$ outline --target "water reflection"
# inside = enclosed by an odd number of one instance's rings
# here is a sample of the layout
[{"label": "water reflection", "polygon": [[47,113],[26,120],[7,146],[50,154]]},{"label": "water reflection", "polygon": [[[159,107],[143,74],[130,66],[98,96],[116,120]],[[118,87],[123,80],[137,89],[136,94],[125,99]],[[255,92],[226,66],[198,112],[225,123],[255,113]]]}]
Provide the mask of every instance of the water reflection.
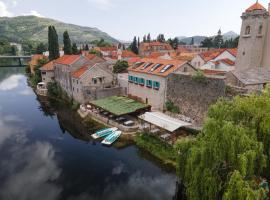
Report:
[{"label": "water reflection", "polygon": [[53,148],[49,143],[43,142],[36,142],[35,144],[27,146],[21,145],[17,146],[13,146],[10,150],[10,157],[5,159],[5,163],[1,163],[1,177],[4,177],[4,182],[3,180],[1,184],[0,195],[0,199],[37,200],[47,200],[49,199],[54,200],[58,199],[62,189],[53,182],[59,177],[61,171],[57,165],[55,159],[55,152]]},{"label": "water reflection", "polygon": [[0,199],[9,200],[46,200],[115,200],[163,200],[172,199],[175,192],[175,185],[176,179],[175,174],[163,168],[134,145],[128,145],[123,148],[109,148],[102,146],[99,142],[91,143],[89,134],[100,127],[91,121],[83,121],[67,109],[43,98],[38,98],[27,85],[25,76],[14,69],[10,71],[0,69],[0,160]]}]

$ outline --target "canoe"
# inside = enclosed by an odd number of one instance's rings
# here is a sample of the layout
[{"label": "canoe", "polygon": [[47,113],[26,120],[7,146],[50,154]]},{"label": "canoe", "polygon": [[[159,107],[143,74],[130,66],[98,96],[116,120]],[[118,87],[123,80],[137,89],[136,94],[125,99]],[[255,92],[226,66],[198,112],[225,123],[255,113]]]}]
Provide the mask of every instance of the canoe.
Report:
[{"label": "canoe", "polygon": [[111,145],[121,136],[122,132],[120,131],[115,131],[115,132],[105,138],[101,143],[105,145]]},{"label": "canoe", "polygon": [[103,129],[93,134],[92,133],[92,138],[97,139],[103,137],[105,137],[109,135],[118,130],[118,128],[105,128],[107,129]]}]

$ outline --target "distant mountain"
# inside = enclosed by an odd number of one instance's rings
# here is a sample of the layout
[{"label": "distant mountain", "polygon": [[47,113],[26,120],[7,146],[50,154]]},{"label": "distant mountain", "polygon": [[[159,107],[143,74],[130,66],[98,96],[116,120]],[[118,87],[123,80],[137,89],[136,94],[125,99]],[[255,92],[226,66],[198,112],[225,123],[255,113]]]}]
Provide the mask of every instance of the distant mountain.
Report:
[{"label": "distant mountain", "polygon": [[69,33],[72,42],[83,43],[90,42],[94,40],[98,40],[102,38],[106,41],[112,43],[118,41],[107,34],[96,28],[85,27],[71,24],[64,23],[56,20],[45,18],[41,18],[34,16],[17,16],[19,17],[10,18],[4,17],[0,17],[0,37],[3,37],[7,39],[11,42],[15,42],[19,43],[23,40],[27,40],[43,42],[47,42],[48,28],[49,25],[54,25],[57,30],[59,38],[59,42],[63,43],[62,42],[62,36],[64,31],[67,30]]},{"label": "distant mountain", "polygon": [[230,31],[228,32],[224,34],[223,35],[223,39],[225,40],[234,39],[239,36],[238,35],[238,34],[232,31]]},{"label": "distant mountain", "polygon": [[[180,36],[176,38],[180,39],[178,40],[187,44],[190,44],[192,39],[193,37],[194,39],[194,44],[196,45],[200,45],[202,41],[207,37],[205,36],[194,36],[190,37]],[[234,39],[239,36],[238,35],[238,34],[232,31],[230,31],[228,32],[223,34],[223,39],[225,40]]]},{"label": "distant mountain", "polygon": [[179,41],[183,42],[187,44],[190,44],[192,40],[193,37],[194,41],[195,46],[196,45],[200,45],[202,41],[207,37],[205,36],[200,36],[186,37],[182,36],[182,40],[181,37],[176,37],[180,40]]}]

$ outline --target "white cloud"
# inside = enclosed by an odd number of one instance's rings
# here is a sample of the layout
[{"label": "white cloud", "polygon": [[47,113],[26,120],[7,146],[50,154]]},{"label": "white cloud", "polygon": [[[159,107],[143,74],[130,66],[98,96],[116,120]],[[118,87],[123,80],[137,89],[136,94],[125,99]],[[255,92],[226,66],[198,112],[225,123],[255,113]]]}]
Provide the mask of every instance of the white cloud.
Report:
[{"label": "white cloud", "polygon": [[18,87],[20,82],[24,77],[23,75],[13,75],[3,81],[1,82],[0,83],[0,92],[1,90],[3,91],[7,91],[12,90]]},{"label": "white cloud", "polygon": [[18,1],[16,0],[14,0],[11,2],[14,7],[18,5]]},{"label": "white cloud", "polygon": [[9,11],[8,10],[8,9],[6,5],[3,1],[0,1],[0,17],[11,17],[14,15]]},{"label": "white cloud", "polygon": [[30,16],[29,15],[38,17],[43,18],[44,16],[37,11],[33,10],[31,10],[30,13],[26,13],[22,15],[26,16]]},{"label": "white cloud", "polygon": [[5,174],[6,178],[2,182],[3,185],[0,189],[0,199],[5,199],[36,200],[36,199],[43,200],[51,199],[54,200],[59,199],[59,196],[62,190],[63,189],[52,182],[57,180],[61,174],[61,170],[58,166],[56,162],[55,155],[55,151],[52,145],[46,142],[38,142],[34,144],[29,146],[19,145],[15,146],[10,150],[11,155],[5,160],[1,164],[1,175]]},{"label": "white cloud", "polygon": [[112,2],[114,0],[87,0],[91,3],[94,3],[98,9],[106,11],[107,10],[111,9],[114,5]]}]

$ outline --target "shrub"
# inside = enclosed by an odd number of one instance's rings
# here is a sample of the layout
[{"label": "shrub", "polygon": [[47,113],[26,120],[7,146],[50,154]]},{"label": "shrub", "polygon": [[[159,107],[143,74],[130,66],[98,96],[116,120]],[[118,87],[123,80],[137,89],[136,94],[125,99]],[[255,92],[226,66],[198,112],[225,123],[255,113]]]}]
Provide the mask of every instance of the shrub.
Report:
[{"label": "shrub", "polygon": [[204,74],[201,70],[199,70],[192,76],[192,80],[197,81],[195,82],[205,83],[206,82],[206,78]]},{"label": "shrub", "polygon": [[167,111],[178,114],[180,113],[180,108],[178,106],[174,105],[175,104],[171,101],[169,100],[165,103],[166,109]]},{"label": "shrub", "polygon": [[116,63],[113,67],[113,73],[122,73],[126,71],[129,66],[127,61],[119,61],[121,60],[117,61]]}]

